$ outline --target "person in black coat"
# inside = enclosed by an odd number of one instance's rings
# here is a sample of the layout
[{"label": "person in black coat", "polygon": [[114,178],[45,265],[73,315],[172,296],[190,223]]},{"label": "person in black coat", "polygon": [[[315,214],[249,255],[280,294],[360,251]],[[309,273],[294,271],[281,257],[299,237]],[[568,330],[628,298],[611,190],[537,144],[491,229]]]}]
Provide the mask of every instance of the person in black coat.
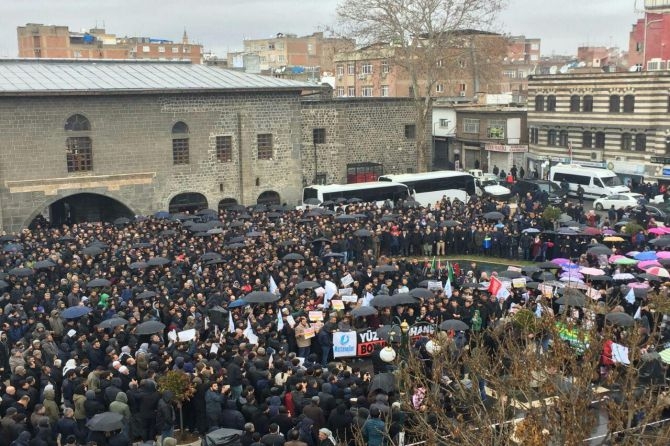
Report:
[{"label": "person in black coat", "polygon": [[156,410],[161,396],[156,389],[156,385],[154,381],[150,380],[144,380],[141,384],[141,390],[139,394],[139,414],[142,424],[142,440],[145,441],[153,440],[156,435],[155,429],[156,425]]}]

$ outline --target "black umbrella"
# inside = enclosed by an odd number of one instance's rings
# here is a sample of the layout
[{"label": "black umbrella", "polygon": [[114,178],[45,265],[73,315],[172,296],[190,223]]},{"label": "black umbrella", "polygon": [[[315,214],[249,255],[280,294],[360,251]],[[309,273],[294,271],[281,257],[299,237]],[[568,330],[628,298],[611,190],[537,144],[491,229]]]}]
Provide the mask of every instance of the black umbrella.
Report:
[{"label": "black umbrella", "polygon": [[129,263],[129,268],[133,270],[137,270],[144,269],[148,267],[148,264],[145,262],[134,262],[130,264]]},{"label": "black umbrella", "polygon": [[63,242],[71,242],[77,240],[72,236],[68,235],[65,235],[58,238],[58,241]]},{"label": "black umbrella", "polygon": [[376,273],[381,273],[394,272],[398,271],[396,267],[392,265],[381,265],[376,267],[372,270]]},{"label": "black umbrella", "polygon": [[149,248],[153,246],[153,244],[146,242],[140,242],[132,244],[134,245],[131,246],[136,249],[142,249]]},{"label": "black umbrella", "polygon": [[612,254],[612,250],[608,247],[604,245],[596,245],[592,247],[591,247],[585,251],[589,254],[596,255],[610,255]]},{"label": "black umbrella", "polygon": [[221,254],[214,252],[207,252],[201,256],[200,259],[202,261],[207,261],[220,259],[222,258]]},{"label": "black umbrella", "polygon": [[350,215],[346,214],[342,214],[335,217],[335,221],[340,222],[350,221],[354,221],[357,220],[357,217]]},{"label": "black umbrella", "polygon": [[229,227],[233,228],[240,227],[244,226],[245,223],[243,221],[235,220],[231,222],[230,221]]},{"label": "black umbrella", "polygon": [[97,278],[88,282],[87,285],[88,288],[103,287],[107,287],[111,285],[111,283],[109,280],[102,278]]},{"label": "black umbrella", "polygon": [[115,412],[103,412],[95,415],[88,421],[86,425],[91,431],[104,432],[110,432],[123,429],[123,415]]},{"label": "black umbrella", "polygon": [[446,220],[442,222],[441,222],[440,226],[443,227],[454,227],[462,225],[462,223],[458,221],[454,220]]},{"label": "black umbrella", "polygon": [[320,237],[311,241],[312,244],[319,243],[332,243],[332,240],[324,237]]},{"label": "black umbrella", "polygon": [[364,229],[359,229],[355,231],[354,230],[354,235],[360,237],[369,237],[373,235],[373,234],[370,230]]},{"label": "black umbrella", "polygon": [[0,289],[4,289],[10,287],[10,284],[3,280],[0,280]]},{"label": "black umbrella", "polygon": [[649,243],[659,248],[662,248],[670,246],[670,237],[660,237],[662,238],[656,238]]},{"label": "black umbrella", "polygon": [[18,252],[23,250],[23,245],[19,243],[9,243],[4,246],[4,251],[7,252]]},{"label": "black umbrella", "polygon": [[9,235],[4,235],[0,236],[0,242],[8,242],[18,240],[18,236],[11,234],[7,234]]},{"label": "black umbrella", "polygon": [[539,282],[531,281],[530,282],[526,282],[525,287],[529,289],[537,289],[539,284]]},{"label": "black umbrella", "polygon": [[121,226],[129,224],[132,221],[128,218],[124,217],[119,217],[113,221],[113,224],[117,226]]},{"label": "black umbrella", "polygon": [[126,319],[118,317],[113,317],[115,318],[107,319],[98,324],[97,325],[98,328],[104,328],[102,329],[110,328],[114,328],[118,326],[122,326],[127,324],[128,322]]},{"label": "black umbrella", "polygon": [[504,216],[502,213],[495,211],[491,212],[488,212],[484,214],[483,215],[484,218],[488,220],[500,220],[504,218]]},{"label": "black umbrella", "polygon": [[104,251],[100,247],[96,246],[89,246],[87,247],[82,249],[81,252],[82,254],[87,255],[93,257],[97,256],[103,253]]},{"label": "black umbrella", "polygon": [[318,206],[321,202],[319,199],[315,198],[309,198],[305,200],[304,199],[303,204],[308,205],[314,206]]},{"label": "black umbrella", "polygon": [[260,237],[264,234],[262,232],[256,231],[251,231],[247,233],[246,232],[246,237],[250,237],[254,238],[256,237]]},{"label": "black umbrella", "polygon": [[418,208],[421,206],[420,203],[414,200],[407,200],[401,205],[405,208]]},{"label": "black umbrella", "polygon": [[74,306],[67,308],[61,312],[61,316],[65,319],[75,319],[83,316],[91,312],[93,310],[89,307],[85,306],[78,305],[80,306]]},{"label": "black umbrella", "polygon": [[359,203],[363,202],[363,200],[359,198],[354,197],[347,200],[348,205],[349,204]]},{"label": "black umbrella", "polygon": [[590,279],[593,282],[611,282],[614,280],[610,277],[612,276],[602,275],[593,275],[595,276],[591,276]]},{"label": "black umbrella", "polygon": [[140,324],[136,327],[135,333],[138,335],[148,335],[157,333],[162,331],[165,329],[165,325],[163,323],[156,321],[147,321]]},{"label": "black umbrella", "polygon": [[304,281],[299,283],[294,287],[299,290],[312,289],[317,288],[321,286],[318,282],[314,281]]},{"label": "black umbrella", "polygon": [[282,213],[278,212],[270,212],[267,214],[267,218],[272,219],[280,218],[284,215]]},{"label": "black umbrella", "polygon": [[144,290],[136,296],[136,298],[146,300],[146,299],[150,299],[156,296],[157,294],[156,292],[149,290]]},{"label": "black umbrella", "polygon": [[418,302],[415,297],[408,293],[400,293],[389,296],[390,295],[378,295],[371,300],[370,305],[377,307],[392,307],[397,305],[414,304]]},{"label": "black umbrella", "polygon": [[549,272],[543,272],[539,273],[536,273],[532,275],[532,279],[539,281],[546,281],[555,280],[556,278],[554,274]]},{"label": "black umbrella", "polygon": [[574,307],[584,307],[586,304],[586,296],[581,292],[574,289],[565,289],[562,296],[556,299],[556,303],[560,305],[564,305]]},{"label": "black umbrella", "polygon": [[330,252],[325,254],[322,256],[326,258],[335,257],[344,257],[344,253]]},{"label": "black umbrella", "polygon": [[147,263],[148,266],[162,266],[170,263],[169,259],[162,257],[158,256],[150,259]]},{"label": "black umbrella", "polygon": [[561,265],[555,263],[550,261],[544,261],[546,262],[537,263],[535,266],[539,268],[546,269],[560,269]]},{"label": "black umbrella", "polygon": [[319,208],[315,208],[303,215],[306,217],[318,217],[322,215],[324,211],[323,209]]},{"label": "black umbrella", "polygon": [[33,265],[35,269],[48,269],[54,267],[56,267],[56,265],[53,261],[49,260],[43,260],[37,262]]},{"label": "black umbrella", "polygon": [[539,267],[533,266],[523,266],[521,269],[523,270],[521,271],[527,275],[530,275],[534,273],[539,272],[541,269]]},{"label": "black umbrella", "polygon": [[12,276],[23,277],[28,277],[34,274],[34,270],[30,268],[18,267],[17,268],[13,268],[8,271],[8,274]]},{"label": "black umbrella", "polygon": [[513,279],[522,277],[523,276],[521,272],[515,271],[506,270],[498,273],[499,276]]},{"label": "black umbrella", "polygon": [[373,392],[377,390],[380,390],[386,393],[391,393],[396,390],[396,379],[393,373],[382,373],[374,376],[372,379],[367,392]]},{"label": "black umbrella", "polygon": [[625,327],[633,326],[635,323],[634,318],[628,314],[623,312],[610,312],[605,315],[605,321],[610,323],[614,325]]},{"label": "black umbrella", "polygon": [[434,296],[433,292],[428,290],[425,288],[415,288],[411,290],[410,290],[409,294],[416,298],[429,298],[434,297]]},{"label": "black umbrella", "polygon": [[245,241],[245,237],[243,236],[236,236],[231,238],[227,241],[230,243],[244,243]]},{"label": "black umbrella", "polygon": [[666,279],[658,276],[646,273],[640,273],[642,274],[637,274],[637,277],[642,279],[645,280],[661,282],[665,282]]},{"label": "black umbrella", "polygon": [[465,331],[471,328],[464,322],[460,320],[455,319],[451,319],[442,322],[439,326],[439,329],[446,331]]},{"label": "black umbrella", "polygon": [[289,253],[282,257],[282,260],[285,261],[295,261],[304,260],[304,256],[298,253]]},{"label": "black umbrella", "polygon": [[243,248],[247,245],[245,243],[241,243],[237,242],[239,243],[231,243],[227,245],[225,245],[225,248],[234,249]]},{"label": "black umbrella", "polygon": [[218,212],[216,210],[210,209],[202,209],[198,211],[197,210],[196,215],[204,216],[217,215],[218,215]]},{"label": "black umbrella", "polygon": [[171,236],[176,235],[177,231],[171,229],[167,229],[162,231],[159,233],[159,236],[163,237],[167,237]]},{"label": "black umbrella", "polygon": [[381,217],[381,221],[384,222],[396,221],[399,216],[394,214],[391,215],[385,215]]},{"label": "black umbrella", "polygon": [[[648,295],[649,288],[632,288],[634,293],[635,298],[644,298]],[[631,288],[627,287],[624,287],[624,293],[623,291],[624,297],[629,292]]]},{"label": "black umbrella", "polygon": [[254,291],[244,296],[244,300],[248,303],[270,303],[275,302],[280,299],[280,296],[269,292],[259,291]]},{"label": "black umbrella", "polygon": [[368,306],[362,306],[351,311],[351,315],[355,318],[360,317],[365,317],[378,314],[378,312],[375,308]]}]

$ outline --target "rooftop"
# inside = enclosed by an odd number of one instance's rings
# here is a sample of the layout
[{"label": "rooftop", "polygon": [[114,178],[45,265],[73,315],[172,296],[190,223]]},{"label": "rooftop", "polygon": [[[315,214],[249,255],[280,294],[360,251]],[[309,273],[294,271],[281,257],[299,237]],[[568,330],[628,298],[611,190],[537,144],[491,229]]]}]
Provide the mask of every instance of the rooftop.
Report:
[{"label": "rooftop", "polygon": [[313,84],[223,69],[216,67],[186,63],[147,61],[113,60],[85,60],[6,59],[0,61],[0,96],[69,94],[80,95],[93,94],[195,92],[238,91],[298,91],[319,88]]}]

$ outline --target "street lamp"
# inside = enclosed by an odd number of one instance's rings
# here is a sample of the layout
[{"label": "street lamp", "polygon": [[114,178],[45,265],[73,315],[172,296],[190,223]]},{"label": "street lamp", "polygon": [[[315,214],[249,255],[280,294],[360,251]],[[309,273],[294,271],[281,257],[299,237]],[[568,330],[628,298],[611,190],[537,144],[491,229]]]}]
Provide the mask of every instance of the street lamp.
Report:
[{"label": "street lamp", "polygon": [[386,345],[380,352],[380,359],[386,363],[392,363],[395,359],[397,355],[395,350],[389,345]]},{"label": "street lamp", "polygon": [[440,352],[441,348],[441,346],[436,342],[432,339],[426,343],[425,348],[429,355],[434,356]]}]

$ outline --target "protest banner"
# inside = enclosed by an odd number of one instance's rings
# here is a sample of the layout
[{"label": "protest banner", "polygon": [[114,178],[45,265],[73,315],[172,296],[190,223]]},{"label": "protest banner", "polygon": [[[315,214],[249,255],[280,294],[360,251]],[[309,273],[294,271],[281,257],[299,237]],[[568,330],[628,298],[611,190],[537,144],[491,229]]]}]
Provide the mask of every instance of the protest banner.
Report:
[{"label": "protest banner", "polygon": [[357,355],[357,333],[354,331],[347,331],[345,332],[337,332],[333,333],[333,358],[344,357],[352,357]]}]

